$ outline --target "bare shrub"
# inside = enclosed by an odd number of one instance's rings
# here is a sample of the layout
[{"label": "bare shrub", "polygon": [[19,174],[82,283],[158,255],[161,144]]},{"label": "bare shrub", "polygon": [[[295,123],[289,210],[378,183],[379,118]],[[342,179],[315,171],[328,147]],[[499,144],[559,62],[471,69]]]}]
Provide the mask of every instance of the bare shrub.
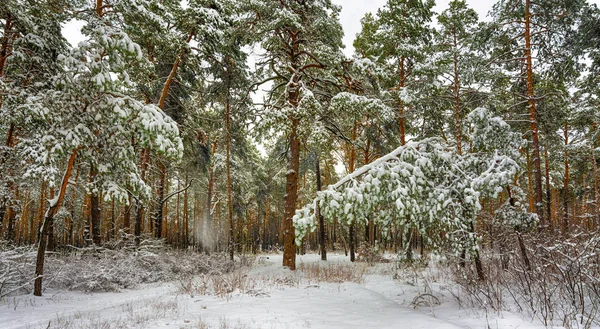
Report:
[{"label": "bare shrub", "polygon": [[[224,254],[215,254],[207,255],[190,251],[174,250],[164,245],[161,240],[144,240],[139,248],[131,248],[127,245],[122,245],[120,249],[109,249],[101,247],[77,248],[60,253],[48,253],[45,271],[45,288],[90,291],[117,291],[123,288],[132,288],[143,283],[174,281],[187,276],[191,277],[202,274],[221,274],[231,272],[234,267]],[[7,250],[0,250],[0,297],[12,294],[26,293],[31,291],[35,265],[35,252],[28,248],[16,248]]]},{"label": "bare shrub", "polygon": [[364,277],[366,270],[366,266],[359,264],[328,264],[310,263],[306,264],[302,262],[298,268],[303,274],[305,279],[307,279],[313,282],[324,282],[335,283],[350,282],[361,283],[364,281]]},{"label": "bare shrub", "polygon": [[6,296],[28,292],[28,290],[32,285],[34,278],[35,261],[36,255],[34,249],[31,247],[19,247],[13,248],[6,245],[0,245],[0,298]]},{"label": "bare shrub", "polygon": [[390,261],[384,257],[382,252],[375,246],[375,247],[367,243],[362,243],[357,251],[357,262],[366,262],[370,265],[377,263],[389,263]]},{"label": "bare shrub", "polygon": [[511,308],[537,318],[546,326],[561,325],[567,328],[589,328],[600,325],[599,313],[600,303],[600,237],[598,232],[588,233],[575,233],[567,238],[552,236],[551,232],[521,234],[514,231],[497,231],[494,248],[484,253],[484,261],[487,280],[479,283],[474,277],[471,270],[457,266],[457,279],[473,305],[490,307],[497,311],[505,310]]}]

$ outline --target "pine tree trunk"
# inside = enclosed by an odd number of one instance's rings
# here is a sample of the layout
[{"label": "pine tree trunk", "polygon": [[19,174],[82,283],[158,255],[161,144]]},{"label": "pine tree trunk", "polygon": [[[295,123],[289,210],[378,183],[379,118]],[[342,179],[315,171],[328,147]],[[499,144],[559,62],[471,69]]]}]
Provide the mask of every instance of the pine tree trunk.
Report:
[{"label": "pine tree trunk", "polygon": [[[592,167],[593,173],[593,188],[594,210],[589,225],[591,230],[596,230],[600,224],[600,194],[599,189],[600,185],[600,181],[598,169],[598,159],[595,150],[597,148],[600,146],[600,139],[595,140],[594,142],[593,137],[590,141],[590,146]],[[595,121],[591,125],[592,136],[598,136],[599,134],[598,125]],[[575,202],[573,202],[573,208],[575,208]],[[573,220],[577,217],[573,214]],[[583,186],[586,186],[584,182]]]},{"label": "pine tree trunk", "polygon": [[[91,191],[90,198],[90,205],[91,227],[91,231],[92,241],[94,245],[101,245],[101,207],[100,196],[99,192],[95,191]],[[95,180],[98,172],[96,166],[92,164],[90,168],[90,180],[95,186]]]},{"label": "pine tree trunk", "polygon": [[[55,247],[56,243],[55,244],[54,226],[54,222],[51,222],[48,227],[47,238],[47,248],[46,246],[47,251],[55,251]],[[55,195],[55,193],[54,188],[50,188],[50,192],[49,199],[53,199]]]},{"label": "pine tree trunk", "polygon": [[[17,205],[15,198],[16,193],[17,194],[14,182],[9,181],[7,190],[8,194],[4,196],[3,200],[0,203],[0,232],[2,228],[2,223],[6,214],[8,218],[7,223],[7,228],[5,232],[5,236],[8,240],[12,240],[13,236],[14,224],[16,217],[16,213],[14,209]],[[15,127],[13,123],[11,123],[7,134],[6,147],[10,149],[14,148],[15,138]],[[13,168],[8,168],[9,176],[11,175],[11,169]],[[0,106],[1,104],[1,98],[0,100]]]},{"label": "pine tree trunk", "polygon": [[[372,214],[368,219],[368,224],[367,228],[368,232],[368,241],[370,246],[375,246],[375,225],[374,220]],[[366,165],[370,163],[370,155],[369,157],[370,147],[371,142],[370,138],[367,138],[366,148],[365,151],[364,164]],[[368,116],[367,119],[368,121]]]},{"label": "pine tree trunk", "polygon": [[549,148],[545,147],[545,172],[546,194],[546,210],[546,216],[548,225],[551,229],[553,226],[552,214],[551,201],[551,195],[550,172],[550,168],[549,170],[550,165],[549,160],[548,149]]},{"label": "pine tree trunk", "polygon": [[[181,244],[180,245],[181,237],[181,227],[180,218],[181,196],[179,193],[176,200],[175,221],[173,226],[172,224],[171,243],[177,246],[178,248]],[[177,178],[177,190],[181,190],[180,180],[181,179]],[[187,188],[184,192],[184,196],[185,198],[185,193],[187,193]],[[186,182],[186,187],[187,185],[187,180]]]},{"label": "pine tree trunk", "polygon": [[[354,172],[356,163],[356,148],[354,144],[357,138],[358,123],[359,122],[355,121],[353,126],[352,133],[352,142],[349,159],[348,166],[349,172],[350,174]],[[349,242],[350,258],[351,262],[354,262],[356,258],[355,252],[356,250],[355,222],[354,221],[350,224],[349,235]]]},{"label": "pine tree trunk", "polygon": [[58,197],[50,201],[50,206],[46,212],[40,233],[40,237],[38,245],[35,276],[36,275],[34,286],[34,296],[42,296],[42,282],[44,270],[44,266],[46,247],[48,228],[53,223],[54,217],[62,205],[70,176],[78,153],[78,148],[71,153],[64,176],[63,177]]},{"label": "pine tree trunk", "polygon": [[19,244],[24,243],[22,244],[27,244],[27,240],[29,236],[30,226],[29,227],[30,221],[28,220],[29,218],[29,209],[30,193],[28,190],[24,197],[22,208],[22,211],[20,220],[22,228],[22,232],[21,232],[19,240]]},{"label": "pine tree trunk", "polygon": [[[134,224],[134,236],[135,245],[138,246],[140,245],[141,237],[144,215],[144,207],[142,201],[139,197],[135,199],[135,208],[136,214]],[[143,149],[141,153],[140,160],[140,177],[142,181],[146,181],[146,173],[149,161],[149,149]]]},{"label": "pine tree trunk", "polygon": [[128,233],[130,232],[131,222],[131,211],[133,207],[133,199],[131,193],[128,193],[128,204],[126,205],[125,206],[123,214],[123,231],[124,233]]},{"label": "pine tree trunk", "polygon": [[[12,32],[11,32],[14,22],[13,18],[10,12],[8,12],[4,25],[4,31],[2,41],[2,45],[0,49],[0,77],[4,76],[7,58],[11,55],[10,47],[10,41],[13,36],[11,36]],[[0,106],[2,103],[2,94],[0,94]]]},{"label": "pine tree trunk", "polygon": [[295,234],[295,229],[293,225],[293,217],[295,213],[298,196],[298,175],[299,167],[300,145],[300,140],[297,135],[297,131],[299,123],[299,119],[291,118],[292,123],[291,130],[289,137],[290,155],[288,166],[288,171],[286,177],[286,190],[285,207],[284,230],[283,234],[284,242],[283,266],[287,266],[290,270],[295,270],[296,266],[295,257],[296,253]]},{"label": "pine tree trunk", "polygon": [[[400,141],[402,146],[406,145],[405,118],[405,108],[404,104],[402,100],[400,100],[399,107],[399,125]],[[405,87],[406,72],[405,65],[405,57],[402,57],[400,63],[400,83],[399,85],[400,89],[399,91]]]},{"label": "pine tree trunk", "polygon": [[520,232],[517,232],[517,234],[518,242],[522,257],[524,262],[525,268],[527,272],[531,272],[531,266],[526,247],[524,243],[524,241]]},{"label": "pine tree trunk", "polygon": [[[70,210],[70,214],[67,227],[67,235],[66,244],[73,244],[73,239],[75,222],[76,214],[76,189],[72,189],[71,195]],[[79,178],[80,166],[77,167],[75,174],[74,182],[73,186],[77,186]]]},{"label": "pine tree trunk", "polygon": [[169,191],[168,174],[165,169],[165,183],[164,196],[162,200],[161,199],[162,209],[161,232],[161,237],[166,239],[166,241],[169,241],[169,214],[168,207],[169,203],[168,199]]},{"label": "pine tree trunk", "polygon": [[[12,191],[13,195],[10,201],[8,206],[7,217],[7,225],[5,233],[5,236],[8,241],[13,241],[16,235],[15,234],[16,218],[17,212],[15,208],[18,206],[19,192],[18,188],[13,185],[15,184],[11,183],[9,185],[9,191]],[[0,221],[4,218],[0,217]]]},{"label": "pine tree trunk", "polygon": [[[188,192],[187,189],[184,193],[183,208],[183,216],[184,226],[182,231],[183,235],[182,247],[187,248],[188,247],[189,239],[189,223],[188,202]],[[189,183],[189,181],[187,173],[185,177],[185,181],[186,187]]]},{"label": "pine tree trunk", "polygon": [[[325,261],[327,260],[326,245],[326,236],[325,225],[323,216],[320,211],[320,206],[319,202],[316,202],[315,211],[315,215],[318,220],[319,230],[319,242],[320,248],[321,260]],[[321,191],[322,189],[321,179],[320,160],[318,156],[315,163],[315,171],[316,177],[317,191]]]},{"label": "pine tree trunk", "polygon": [[166,173],[166,169],[164,165],[161,160],[158,160],[158,164],[159,176],[158,180],[157,194],[155,199],[154,210],[154,238],[160,239],[162,236],[163,212],[163,200],[165,195]]},{"label": "pine tree trunk", "polygon": [[458,47],[457,38],[456,27],[454,27],[453,34],[453,55],[454,77],[454,94],[453,96],[454,100],[455,122],[455,135],[457,147],[457,151],[459,155],[462,155],[462,135],[461,131],[462,127],[461,123],[460,88],[460,79],[458,69]]},{"label": "pine tree trunk", "polygon": [[[290,153],[288,160],[288,170],[286,176],[286,189],[284,215],[283,230],[283,241],[284,245],[283,266],[287,267],[292,270],[296,270],[296,255],[295,228],[293,224],[293,218],[296,209],[298,198],[299,165],[300,159],[300,147],[301,143],[298,134],[298,128],[301,121],[292,114],[289,116],[290,124],[290,132],[288,138]],[[293,108],[297,108],[301,100],[300,89],[300,76],[295,72],[288,86],[287,101]],[[288,31],[291,46],[290,53],[290,59],[292,70],[297,73],[299,68],[298,56],[300,49],[299,31]]]},{"label": "pine tree trunk", "polygon": [[570,181],[569,156],[567,148],[569,143],[568,124],[565,123],[564,132],[565,143],[564,156],[564,170],[563,193],[563,212],[562,229],[563,235],[567,234],[569,230],[569,205],[570,191],[569,187]]},{"label": "pine tree trunk", "polygon": [[234,259],[234,232],[233,209],[232,191],[231,172],[231,128],[230,97],[229,90],[227,90],[226,103],[225,121],[226,125],[226,163],[227,195],[228,218],[229,228],[229,236],[228,247],[230,260],[233,261]]},{"label": "pine tree trunk", "polygon": [[542,183],[541,162],[538,126],[534,86],[533,69],[531,45],[531,40],[530,21],[531,17],[530,8],[530,0],[525,0],[525,55],[526,63],[527,85],[527,94],[529,115],[532,139],[534,175],[535,185],[535,211],[540,218],[541,227],[548,225],[546,216],[543,210],[543,196]]},{"label": "pine tree trunk", "polygon": [[[214,237],[208,235],[212,233],[212,227],[213,227],[211,210],[212,212],[212,202],[214,191],[215,180],[214,173],[214,163],[211,163],[209,170],[209,174],[207,190],[207,196],[203,222],[204,222],[202,230],[203,234],[202,235],[204,238],[202,242],[205,246],[205,251],[207,252],[214,247],[213,243],[214,241]],[[213,157],[216,153],[217,147],[217,142],[215,141],[212,146],[211,154]]]},{"label": "pine tree trunk", "polygon": [[265,204],[265,212],[263,224],[262,246],[262,249],[265,250],[268,248],[270,235],[269,236],[269,231],[270,209],[270,191],[268,190],[266,191]]}]

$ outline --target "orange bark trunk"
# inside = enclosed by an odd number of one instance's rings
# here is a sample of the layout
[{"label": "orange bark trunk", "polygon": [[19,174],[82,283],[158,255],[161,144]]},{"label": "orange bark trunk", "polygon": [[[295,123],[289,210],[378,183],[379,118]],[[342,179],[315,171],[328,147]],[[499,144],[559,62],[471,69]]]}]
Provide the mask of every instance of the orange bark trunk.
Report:
[{"label": "orange bark trunk", "polygon": [[34,284],[34,296],[42,296],[42,284],[47,236],[49,226],[52,225],[54,217],[62,205],[70,176],[78,153],[78,149],[75,149],[71,154],[65,171],[57,198],[50,201],[50,206],[46,212],[43,224],[41,229],[38,247],[36,265],[36,272],[35,270],[36,278]]},{"label": "orange bark trunk", "polygon": [[525,54],[526,62],[527,84],[527,94],[530,123],[532,137],[533,159],[535,190],[535,211],[540,219],[541,227],[548,225],[547,220],[543,210],[543,199],[542,180],[539,135],[534,87],[533,68],[531,46],[531,40],[530,21],[531,17],[530,8],[530,0],[526,0],[525,5]]}]

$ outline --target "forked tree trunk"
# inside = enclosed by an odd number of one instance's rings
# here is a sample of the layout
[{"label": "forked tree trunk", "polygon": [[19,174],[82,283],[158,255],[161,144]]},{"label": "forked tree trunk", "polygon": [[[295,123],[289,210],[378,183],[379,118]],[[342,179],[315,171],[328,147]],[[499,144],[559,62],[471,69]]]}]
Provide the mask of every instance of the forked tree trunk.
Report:
[{"label": "forked tree trunk", "polygon": [[71,153],[64,176],[63,177],[58,196],[54,199],[50,200],[50,206],[46,212],[40,233],[40,237],[38,245],[35,276],[36,275],[34,286],[34,296],[42,296],[42,282],[44,270],[45,252],[46,251],[47,235],[49,226],[53,224],[54,217],[62,205],[68,184],[77,155],[79,150],[77,149]]}]

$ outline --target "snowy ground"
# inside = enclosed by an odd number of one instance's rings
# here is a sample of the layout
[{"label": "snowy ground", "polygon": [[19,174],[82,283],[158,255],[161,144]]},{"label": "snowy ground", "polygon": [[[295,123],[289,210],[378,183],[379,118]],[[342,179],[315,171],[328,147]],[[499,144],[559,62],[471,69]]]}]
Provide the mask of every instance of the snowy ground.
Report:
[{"label": "snowy ground", "polygon": [[[0,301],[0,329],[30,328],[251,328],[439,328],[491,328],[544,328],[541,324],[523,319],[521,315],[509,314],[488,314],[484,311],[460,307],[456,299],[443,283],[426,283],[406,277],[393,280],[389,270],[390,264],[382,264],[372,267],[362,264],[352,264],[342,255],[330,255],[327,263],[319,261],[319,255],[307,255],[298,257],[299,271],[293,272],[281,268],[282,255],[264,255],[258,257],[251,269],[242,270],[210,280],[206,277],[184,279],[180,281],[146,286],[137,290],[123,290],[118,293],[101,293],[87,294],[79,292],[46,291],[44,297],[20,296]],[[333,273],[338,268],[364,273],[362,283],[348,282],[341,283],[327,282],[310,273],[317,266],[328,267]],[[413,303],[418,295],[428,293],[435,295],[440,300],[441,305],[423,303],[415,308]],[[433,300],[426,294],[415,301]]]}]

